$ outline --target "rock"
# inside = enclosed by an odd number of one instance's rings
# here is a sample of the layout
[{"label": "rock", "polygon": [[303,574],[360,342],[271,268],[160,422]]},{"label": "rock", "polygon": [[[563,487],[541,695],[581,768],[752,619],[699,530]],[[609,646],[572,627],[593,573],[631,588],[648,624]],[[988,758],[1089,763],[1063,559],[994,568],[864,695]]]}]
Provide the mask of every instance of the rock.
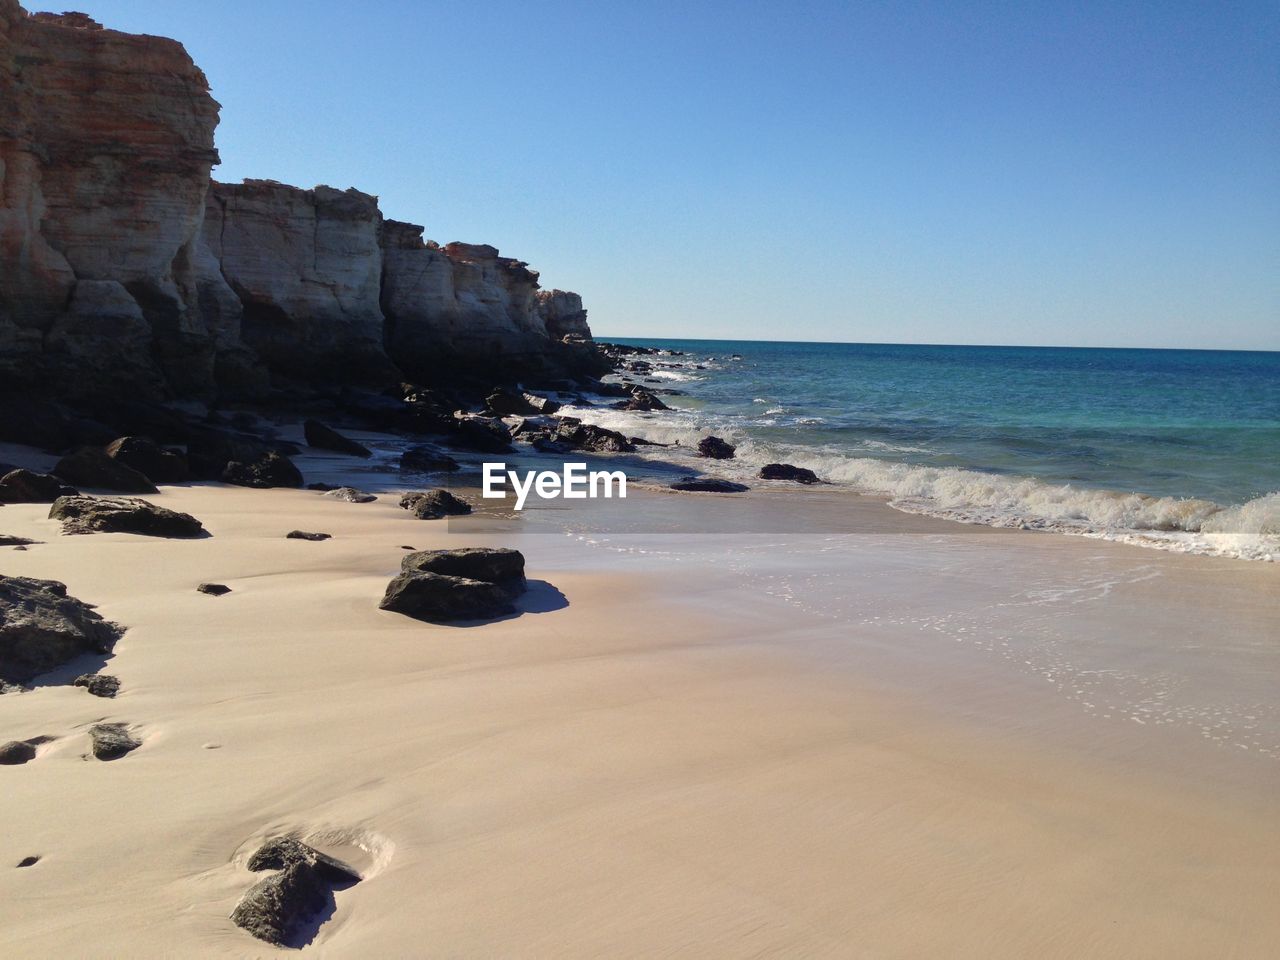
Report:
[{"label": "rock", "polygon": [[248,890],[233,910],[231,917],[234,923],[256,938],[275,945],[288,945],[297,935],[297,931],[320,914],[327,905],[331,889],[321,878],[316,868],[305,863],[294,863],[279,872],[260,881]]},{"label": "rock", "polygon": [[634,452],[634,447],[621,433],[594,425],[584,424],[576,418],[564,417],[559,420],[555,440],[568,444],[573,447],[598,452]]},{"label": "rock", "polygon": [[707,458],[721,460],[734,458],[736,447],[716,436],[709,436],[700,440],[697,447],[699,455]]},{"label": "rock", "polygon": [[0,534],[0,546],[13,546],[20,551],[25,551],[27,546],[38,542],[31,539],[4,534]]},{"label": "rock", "polygon": [[562,405],[557,401],[531,393],[525,392],[523,397],[527,404],[533,408],[538,414],[545,415],[550,415],[555,413],[560,410]]},{"label": "rock", "polygon": [[84,674],[74,679],[73,685],[77,687],[84,687],[92,695],[103,698],[114,698],[119,691],[121,684],[119,679],[113,675],[93,674]]},{"label": "rock", "polygon": [[401,471],[408,471],[429,473],[434,472],[453,472],[460,469],[460,465],[455,459],[436,448],[424,445],[418,445],[405,450],[401,457],[400,466]]},{"label": "rock", "polygon": [[156,486],[143,474],[125,464],[110,457],[100,449],[86,447],[62,458],[54,468],[53,473],[67,482],[81,486],[130,493],[158,493]]},{"label": "rock", "polygon": [[348,502],[355,503],[366,503],[373,502],[377,500],[376,496],[351,487],[341,487],[325,492],[323,496]]},{"label": "rock", "polygon": [[676,481],[670,484],[670,488],[675,490],[691,492],[738,493],[749,490],[748,486],[722,479],[701,477],[697,478],[691,477]]},{"label": "rock", "polygon": [[179,453],[165,449],[147,438],[130,436],[115,439],[105,449],[106,455],[143,475],[154,483],[179,483],[188,479],[189,473],[185,456]]},{"label": "rock", "polygon": [[302,474],[290,460],[275,451],[270,451],[257,460],[247,463],[236,461],[229,462],[221,476],[222,481],[230,484],[255,488],[301,488],[304,483]]},{"label": "rock", "polygon": [[522,593],[525,588],[525,560],[520,551],[508,548],[473,548],[439,549],[416,552],[402,558],[401,567],[403,573],[432,573],[498,584],[510,593]]},{"label": "rock", "polygon": [[512,451],[510,434],[505,426],[499,421],[481,417],[466,417],[455,421],[453,429],[449,435],[449,443],[453,446],[472,451],[488,453],[503,453]]},{"label": "rock", "polygon": [[514,613],[515,609],[509,592],[496,584],[466,578],[430,573],[400,573],[389,583],[379,608],[430,622],[442,622],[492,619]]},{"label": "rock", "polygon": [[39,862],[41,858],[37,855],[34,855],[25,857],[16,864],[17,868],[24,868],[33,866]]},{"label": "rock", "polygon": [[0,576],[0,683],[20,684],[86,653],[108,654],[124,631],[121,627],[104,619],[83,601],[67,595],[67,587],[58,581]]},{"label": "rock", "polygon": [[60,478],[47,474],[43,474],[19,468],[4,474],[0,479],[0,503],[51,503],[60,496],[75,495],[79,492],[68,486]]},{"label": "rock", "polygon": [[10,741],[0,745],[0,765],[23,765],[36,757],[36,746],[26,741]]},{"label": "rock", "polygon": [[545,436],[537,436],[532,441],[532,447],[539,452],[556,455],[566,455],[572,452],[573,448],[570,444],[560,441],[551,439]]},{"label": "rock", "polygon": [[334,451],[359,457],[367,458],[372,456],[372,452],[362,444],[343,436],[333,429],[314,419],[307,419],[304,424],[304,433],[307,444],[312,447]]},{"label": "rock", "polygon": [[187,445],[187,459],[193,476],[199,479],[220,479],[229,462],[253,462],[279,450],[259,437],[203,425],[192,429]]},{"label": "rock", "polygon": [[331,484],[324,482],[316,481],[318,482],[307,483],[306,489],[314,491],[325,492],[333,491],[338,488]]},{"label": "rock", "polygon": [[308,532],[299,530],[295,530],[286,534],[286,539],[293,539],[317,542],[323,541],[331,538],[332,534],[317,532]]},{"label": "rock", "polygon": [[524,394],[505,388],[500,388],[493,391],[485,400],[485,411],[494,417],[519,416],[531,415],[540,412],[526,399]]},{"label": "rock", "polygon": [[816,484],[821,482],[817,476],[812,470],[787,464],[774,463],[765,465],[759,473],[759,479],[790,481],[805,484]]},{"label": "rock", "polygon": [[211,583],[202,583],[197,586],[196,591],[213,596],[222,596],[232,592],[231,588],[223,584]]},{"label": "rock", "polygon": [[251,856],[247,864],[249,871],[277,870],[284,869],[296,863],[305,863],[316,868],[321,879],[332,885],[358,883],[362,878],[352,867],[311,847],[292,837],[279,837],[268,841]]},{"label": "rock", "polygon": [[438,519],[448,516],[469,514],[473,511],[470,504],[445,490],[437,489],[423,492],[413,492],[403,495],[400,501],[400,506],[409,511],[419,519]]},{"label": "rock", "polygon": [[142,746],[142,741],[132,735],[127,724],[115,722],[94,724],[89,730],[93,756],[99,760],[106,761],[118,759]]},{"label": "rock", "polygon": [[103,532],[117,532],[169,538],[192,538],[205,536],[206,532],[200,522],[190,515],[160,507],[138,498],[114,497],[95,497],[79,495],[60,497],[51,507],[49,519],[63,520],[63,534],[81,534]]}]

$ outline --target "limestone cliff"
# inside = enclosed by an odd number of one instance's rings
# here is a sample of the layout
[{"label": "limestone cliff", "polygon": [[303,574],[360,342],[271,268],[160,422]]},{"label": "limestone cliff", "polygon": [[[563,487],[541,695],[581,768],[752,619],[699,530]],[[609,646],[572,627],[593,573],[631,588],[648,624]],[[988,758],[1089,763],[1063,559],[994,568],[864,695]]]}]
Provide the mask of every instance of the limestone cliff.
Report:
[{"label": "limestone cliff", "polygon": [[261,179],[234,185],[210,181],[218,110],[204,76],[177,41],[106,30],[83,14],[28,14],[13,0],[0,0],[0,386],[52,386],[86,394],[127,389],[157,396],[253,396],[269,384],[376,384],[463,370],[550,374],[593,366],[593,357],[577,342],[590,337],[579,297],[559,291],[539,292],[537,272],[485,245],[426,242],[421,227],[383,219],[375,197],[354,190],[300,189]]}]

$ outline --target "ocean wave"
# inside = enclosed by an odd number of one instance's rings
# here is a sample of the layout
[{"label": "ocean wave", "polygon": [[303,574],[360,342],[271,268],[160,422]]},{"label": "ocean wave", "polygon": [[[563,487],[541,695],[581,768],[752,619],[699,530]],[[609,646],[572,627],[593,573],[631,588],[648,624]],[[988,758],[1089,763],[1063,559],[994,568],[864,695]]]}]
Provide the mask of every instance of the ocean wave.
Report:
[{"label": "ocean wave", "polygon": [[[1228,507],[1207,499],[1167,497],[1046,482],[1035,478],[993,474],[957,467],[936,467],[886,459],[853,456],[832,448],[761,442],[725,420],[712,425],[693,413],[675,410],[659,415],[586,409],[580,413],[600,425],[655,442],[677,446],[645,452],[647,456],[703,470],[709,463],[695,455],[697,441],[712,432],[737,445],[735,460],[714,462],[714,470],[736,479],[751,479],[765,463],[786,462],[813,470],[822,479],[862,494],[884,498],[889,505],[901,511],[990,526],[1046,530],[1090,536],[1171,550],[1255,560],[1280,561],[1280,491]],[[931,452],[920,448],[903,448],[886,452]],[[870,440],[875,449],[893,446]]]}]

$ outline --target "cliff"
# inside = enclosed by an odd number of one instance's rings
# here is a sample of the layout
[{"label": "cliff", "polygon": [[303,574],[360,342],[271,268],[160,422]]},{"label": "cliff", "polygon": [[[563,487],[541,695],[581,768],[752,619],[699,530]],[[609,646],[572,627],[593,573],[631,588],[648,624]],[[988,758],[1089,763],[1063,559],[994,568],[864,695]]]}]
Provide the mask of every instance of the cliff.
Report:
[{"label": "cliff", "polygon": [[274,386],[380,384],[470,371],[498,376],[557,375],[597,371],[598,357],[580,342],[591,337],[578,296],[539,290],[537,272],[488,246],[424,241],[422,227],[384,219],[375,197],[355,190],[301,189],[262,179],[227,185],[210,180],[219,108],[204,76],[177,41],[106,30],[83,14],[28,14],[13,0],[0,2],[0,383],[25,389],[44,387],[86,395],[126,390],[155,397],[254,397]]}]

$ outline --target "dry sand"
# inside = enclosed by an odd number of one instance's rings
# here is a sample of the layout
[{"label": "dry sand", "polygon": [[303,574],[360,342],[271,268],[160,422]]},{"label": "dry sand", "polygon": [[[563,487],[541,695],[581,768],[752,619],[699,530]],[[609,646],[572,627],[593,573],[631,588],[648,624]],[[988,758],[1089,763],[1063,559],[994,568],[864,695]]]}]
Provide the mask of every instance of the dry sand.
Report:
[{"label": "dry sand", "polygon": [[[0,508],[0,530],[45,541],[23,552],[0,548],[0,573],[57,579],[129,630],[105,669],[124,681],[115,701],[60,685],[0,697],[0,739],[54,736],[31,764],[0,768],[0,953],[6,957],[267,957],[283,954],[236,929],[227,916],[256,877],[243,864],[264,837],[294,832],[353,862],[366,880],[336,895],[336,911],[303,952],[326,957],[747,957],[1007,958],[1272,957],[1280,940],[1280,834],[1274,763],[1176,739],[1157,749],[1135,724],[1120,732],[1019,680],[993,679],[995,667],[909,654],[890,667],[876,633],[867,631],[867,657],[828,655],[835,645],[857,648],[861,633],[734,586],[734,577],[710,567],[614,566],[570,537],[510,534],[510,522],[482,515],[449,524],[414,521],[388,495],[368,506],[337,502],[306,491],[170,487],[152,500],[199,516],[212,538],[172,542],[124,535],[60,536],[39,505]],[[518,545],[527,556],[538,612],[478,627],[428,626],[376,608],[407,544],[418,548],[487,543]],[[85,759],[88,725],[104,719],[134,723],[145,746],[111,764]],[[1184,559],[1105,544],[1106,549],[1177,567]],[[322,544],[283,539],[294,527],[334,534]],[[1189,757],[1231,774],[1188,777]],[[195,592],[202,580],[233,587],[223,598]],[[937,549],[934,539],[914,537],[912,551]]]}]

